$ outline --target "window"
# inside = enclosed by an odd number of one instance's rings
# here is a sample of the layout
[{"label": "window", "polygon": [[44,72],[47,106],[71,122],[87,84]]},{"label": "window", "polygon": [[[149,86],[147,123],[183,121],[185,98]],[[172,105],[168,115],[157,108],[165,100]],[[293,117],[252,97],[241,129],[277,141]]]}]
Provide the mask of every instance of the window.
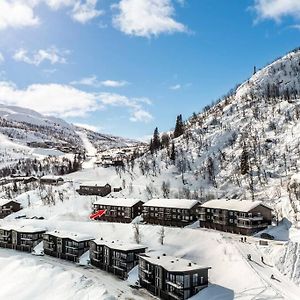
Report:
[{"label": "window", "polygon": [[207,209],[207,212],[210,212],[210,209]]},{"label": "window", "polygon": [[197,273],[195,274],[193,274],[193,286],[197,286],[198,284],[198,277],[199,277]]}]

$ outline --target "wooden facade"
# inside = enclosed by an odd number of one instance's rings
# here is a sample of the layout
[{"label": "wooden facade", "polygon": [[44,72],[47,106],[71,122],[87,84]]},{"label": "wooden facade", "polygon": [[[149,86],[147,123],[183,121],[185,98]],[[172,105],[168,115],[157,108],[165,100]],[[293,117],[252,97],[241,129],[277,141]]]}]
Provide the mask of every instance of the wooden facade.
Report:
[{"label": "wooden facade", "polygon": [[46,230],[37,228],[27,227],[26,226],[18,228],[13,227],[11,228],[2,226],[4,227],[0,227],[0,247],[18,250],[26,252],[30,252],[42,241],[43,235]]},{"label": "wooden facade", "polygon": [[130,223],[135,218],[140,215],[141,215],[143,202],[138,199],[133,199],[111,198],[102,198],[98,200],[93,204],[95,214],[98,211],[102,211],[104,212],[102,216],[98,218],[99,220],[113,222]]},{"label": "wooden facade", "polygon": [[272,209],[263,204],[259,201],[239,200],[231,200],[222,199],[218,200],[212,200],[205,203],[201,206],[199,214],[200,227],[210,228],[212,229],[246,235],[251,235],[264,229],[271,225],[273,216]]},{"label": "wooden facade", "polygon": [[145,203],[143,206],[142,216],[144,221],[149,224],[155,224],[165,226],[170,226],[183,227],[195,222],[198,220],[198,211],[199,203],[197,200],[181,199],[154,199]]},{"label": "wooden facade", "polygon": [[13,200],[10,200],[0,199],[0,219],[2,219],[11,214],[19,211],[20,209],[21,211],[21,204]]},{"label": "wooden facade", "polygon": [[155,253],[141,254],[139,260],[139,277],[140,285],[154,295],[155,295],[162,299],[171,300],[184,300],[189,298],[208,286],[208,271],[211,267],[202,267],[187,260],[179,258],[163,255],[155,255]]},{"label": "wooden facade", "polygon": [[85,252],[89,250],[89,244],[94,238],[84,235],[59,231],[54,231],[52,232],[48,232],[43,235],[44,253],[51,256],[72,261],[79,262],[79,257],[85,253]]},{"label": "wooden facade", "polygon": [[129,271],[137,265],[139,260],[138,255],[145,252],[146,248],[147,247],[139,245],[131,244],[126,244],[116,241],[108,242],[101,239],[90,242],[90,261],[91,265],[114,274],[122,279],[126,279]]},{"label": "wooden facade", "polygon": [[65,182],[64,181],[63,177],[52,175],[45,175],[47,176],[43,176],[40,178],[40,182],[41,184],[50,185],[54,185],[56,186],[61,185]]},{"label": "wooden facade", "polygon": [[80,185],[80,188],[76,191],[81,195],[92,195],[104,197],[111,193],[112,189],[111,185],[107,183],[108,184],[102,185],[96,185],[98,184],[92,185]]}]

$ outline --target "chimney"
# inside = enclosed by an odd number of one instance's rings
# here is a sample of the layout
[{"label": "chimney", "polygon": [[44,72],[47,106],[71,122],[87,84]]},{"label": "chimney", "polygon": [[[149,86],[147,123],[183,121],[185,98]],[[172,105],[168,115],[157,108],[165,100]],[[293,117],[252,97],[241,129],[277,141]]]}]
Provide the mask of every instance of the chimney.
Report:
[{"label": "chimney", "polygon": [[164,254],[163,252],[162,256],[166,256],[165,252]]},{"label": "chimney", "polygon": [[191,261],[190,263],[189,261],[188,266],[191,267],[192,265]]},{"label": "chimney", "polygon": [[160,256],[158,256],[157,259],[160,259]]}]

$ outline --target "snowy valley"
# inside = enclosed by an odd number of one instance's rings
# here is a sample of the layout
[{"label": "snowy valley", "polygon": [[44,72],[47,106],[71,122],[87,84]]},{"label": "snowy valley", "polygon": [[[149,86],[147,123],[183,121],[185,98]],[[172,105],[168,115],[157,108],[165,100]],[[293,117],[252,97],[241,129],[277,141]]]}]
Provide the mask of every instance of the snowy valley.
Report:
[{"label": "snowy valley", "polygon": [[[154,251],[190,260],[202,266],[209,267],[209,286],[193,296],[192,300],[273,299],[298,300],[300,293],[300,70],[300,50],[295,50],[255,73],[250,79],[212,105],[176,126],[177,131],[154,135],[150,146],[134,141],[97,133],[71,125],[62,120],[44,116],[26,109],[0,105],[0,169],[16,169],[13,173],[7,171],[2,177],[12,179],[0,185],[0,197],[13,199],[22,205],[22,209],[9,215],[0,222],[0,226],[25,226],[42,227],[49,231],[62,230],[89,235],[95,238],[133,243],[137,242],[136,231],[138,227],[140,242],[149,252]],[[264,230],[275,239],[263,239],[259,234],[247,237],[247,241],[241,242],[241,235],[199,227],[199,221],[183,228],[165,227],[163,244],[161,240],[163,226],[146,224],[138,217],[128,224],[97,221],[89,218],[93,210],[93,203],[102,198],[98,195],[79,195],[78,190],[82,184],[98,186],[109,184],[113,190],[105,198],[136,198],[146,202],[154,198],[184,199],[194,199],[203,203],[212,199],[258,200],[274,210],[274,221],[272,227]],[[40,299],[40,294],[46,299],[151,299],[156,298],[144,289],[132,288],[138,279],[137,266],[126,281],[85,264],[84,266],[45,255],[37,256],[10,249],[0,249],[1,276],[4,280],[4,287],[0,292],[0,299]],[[40,177],[47,174],[59,175],[64,179],[62,184],[41,184]],[[27,183],[14,181],[11,176],[35,176],[37,180]],[[29,170],[27,159],[36,162],[37,170]],[[70,162],[74,164],[74,158],[80,166],[76,169],[68,168]],[[19,167],[23,160],[27,168]],[[14,275],[14,282],[7,280]]]}]

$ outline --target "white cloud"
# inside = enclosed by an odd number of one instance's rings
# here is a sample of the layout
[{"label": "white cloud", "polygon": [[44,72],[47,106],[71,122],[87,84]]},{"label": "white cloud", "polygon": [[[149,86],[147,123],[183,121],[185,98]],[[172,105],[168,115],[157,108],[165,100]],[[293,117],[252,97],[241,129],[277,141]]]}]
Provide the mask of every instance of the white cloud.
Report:
[{"label": "white cloud", "polygon": [[68,85],[54,84],[33,84],[24,89],[20,89],[14,84],[3,80],[0,84],[0,102],[9,105],[15,105],[32,109],[40,112],[46,114],[63,117],[85,117],[88,113],[112,107],[122,107],[127,108],[130,115],[129,119],[132,121],[149,122],[153,118],[151,114],[144,109],[143,104],[151,103],[152,102],[148,99],[147,103],[143,98],[131,98],[119,94],[109,93],[90,93],[80,90]]},{"label": "white cloud", "polygon": [[104,12],[96,9],[97,1],[98,0],[86,0],[86,2],[84,3],[77,2],[73,8],[72,13],[72,15],[73,19],[83,24],[103,14]]},{"label": "white cloud", "polygon": [[147,123],[153,120],[153,116],[148,112],[144,110],[140,109],[135,111],[134,111],[130,119],[133,122],[143,122]]},{"label": "white cloud", "polygon": [[103,127],[95,126],[90,124],[82,123],[74,123],[74,125],[82,128],[96,132],[99,132],[102,128]]},{"label": "white cloud", "polygon": [[128,82],[126,81],[122,81],[108,80],[104,80],[106,81],[102,81],[101,84],[102,85],[108,87],[122,87],[128,85]]},{"label": "white cloud", "polygon": [[[144,109],[141,103],[145,103],[148,104],[152,103],[150,99],[146,98],[129,98],[123,95],[112,93],[102,93],[98,95],[100,99],[102,104],[106,106],[114,106],[125,107],[129,108],[129,109],[131,113],[130,121],[137,122],[142,122],[146,123],[150,122],[153,118],[153,116],[148,112]],[[147,99],[147,101],[144,100]]]},{"label": "white cloud", "polygon": [[114,26],[125,34],[146,37],[157,36],[163,33],[186,32],[188,28],[183,24],[178,22],[174,19],[175,9],[170,0],[120,0],[120,2],[112,7],[119,9],[118,10],[118,14],[114,16],[113,21]]},{"label": "white cloud", "polygon": [[13,57],[15,61],[19,61],[38,66],[45,61],[47,61],[53,65],[54,64],[64,64],[67,62],[66,57],[66,55],[70,52],[66,50],[60,50],[55,47],[51,47],[47,49],[40,49],[36,51],[31,54],[28,53],[28,51],[22,48],[16,51]]},{"label": "white cloud", "polygon": [[5,59],[2,53],[0,51],[0,64],[4,62],[5,60]]},{"label": "white cloud", "polygon": [[121,81],[111,80],[99,81],[95,75],[91,75],[93,76],[83,78],[77,81],[72,81],[71,84],[74,85],[83,85],[95,87],[100,87],[102,86],[116,88],[125,86],[129,84],[128,82],[123,80]]},{"label": "white cloud", "polygon": [[100,104],[99,106],[95,95],[81,91],[70,86],[57,84],[34,84],[29,86],[25,89],[18,89],[13,83],[7,82],[0,82],[0,101],[5,104],[10,104],[33,109],[42,113],[64,117],[79,116],[84,116],[89,112],[100,109]]},{"label": "white cloud", "polygon": [[287,16],[291,16],[300,19],[300,1],[298,0],[255,0],[254,6],[253,7],[257,14],[259,19],[273,19],[276,21],[280,21],[283,17]]},{"label": "white cloud", "polygon": [[40,22],[40,20],[36,13],[39,5],[44,4],[53,10],[67,9],[69,14],[72,18],[74,20],[83,24],[103,14],[103,11],[97,9],[98,0],[0,0],[0,31],[9,28],[20,28],[38,25]]},{"label": "white cloud", "polygon": [[169,89],[173,90],[177,90],[181,89],[181,84],[177,84],[169,87],[171,88]]},{"label": "white cloud", "polygon": [[32,6],[25,2],[14,0],[16,1],[4,0],[0,0],[0,31],[9,28],[20,28],[25,27],[34,26],[39,24],[39,19],[34,13]]}]

